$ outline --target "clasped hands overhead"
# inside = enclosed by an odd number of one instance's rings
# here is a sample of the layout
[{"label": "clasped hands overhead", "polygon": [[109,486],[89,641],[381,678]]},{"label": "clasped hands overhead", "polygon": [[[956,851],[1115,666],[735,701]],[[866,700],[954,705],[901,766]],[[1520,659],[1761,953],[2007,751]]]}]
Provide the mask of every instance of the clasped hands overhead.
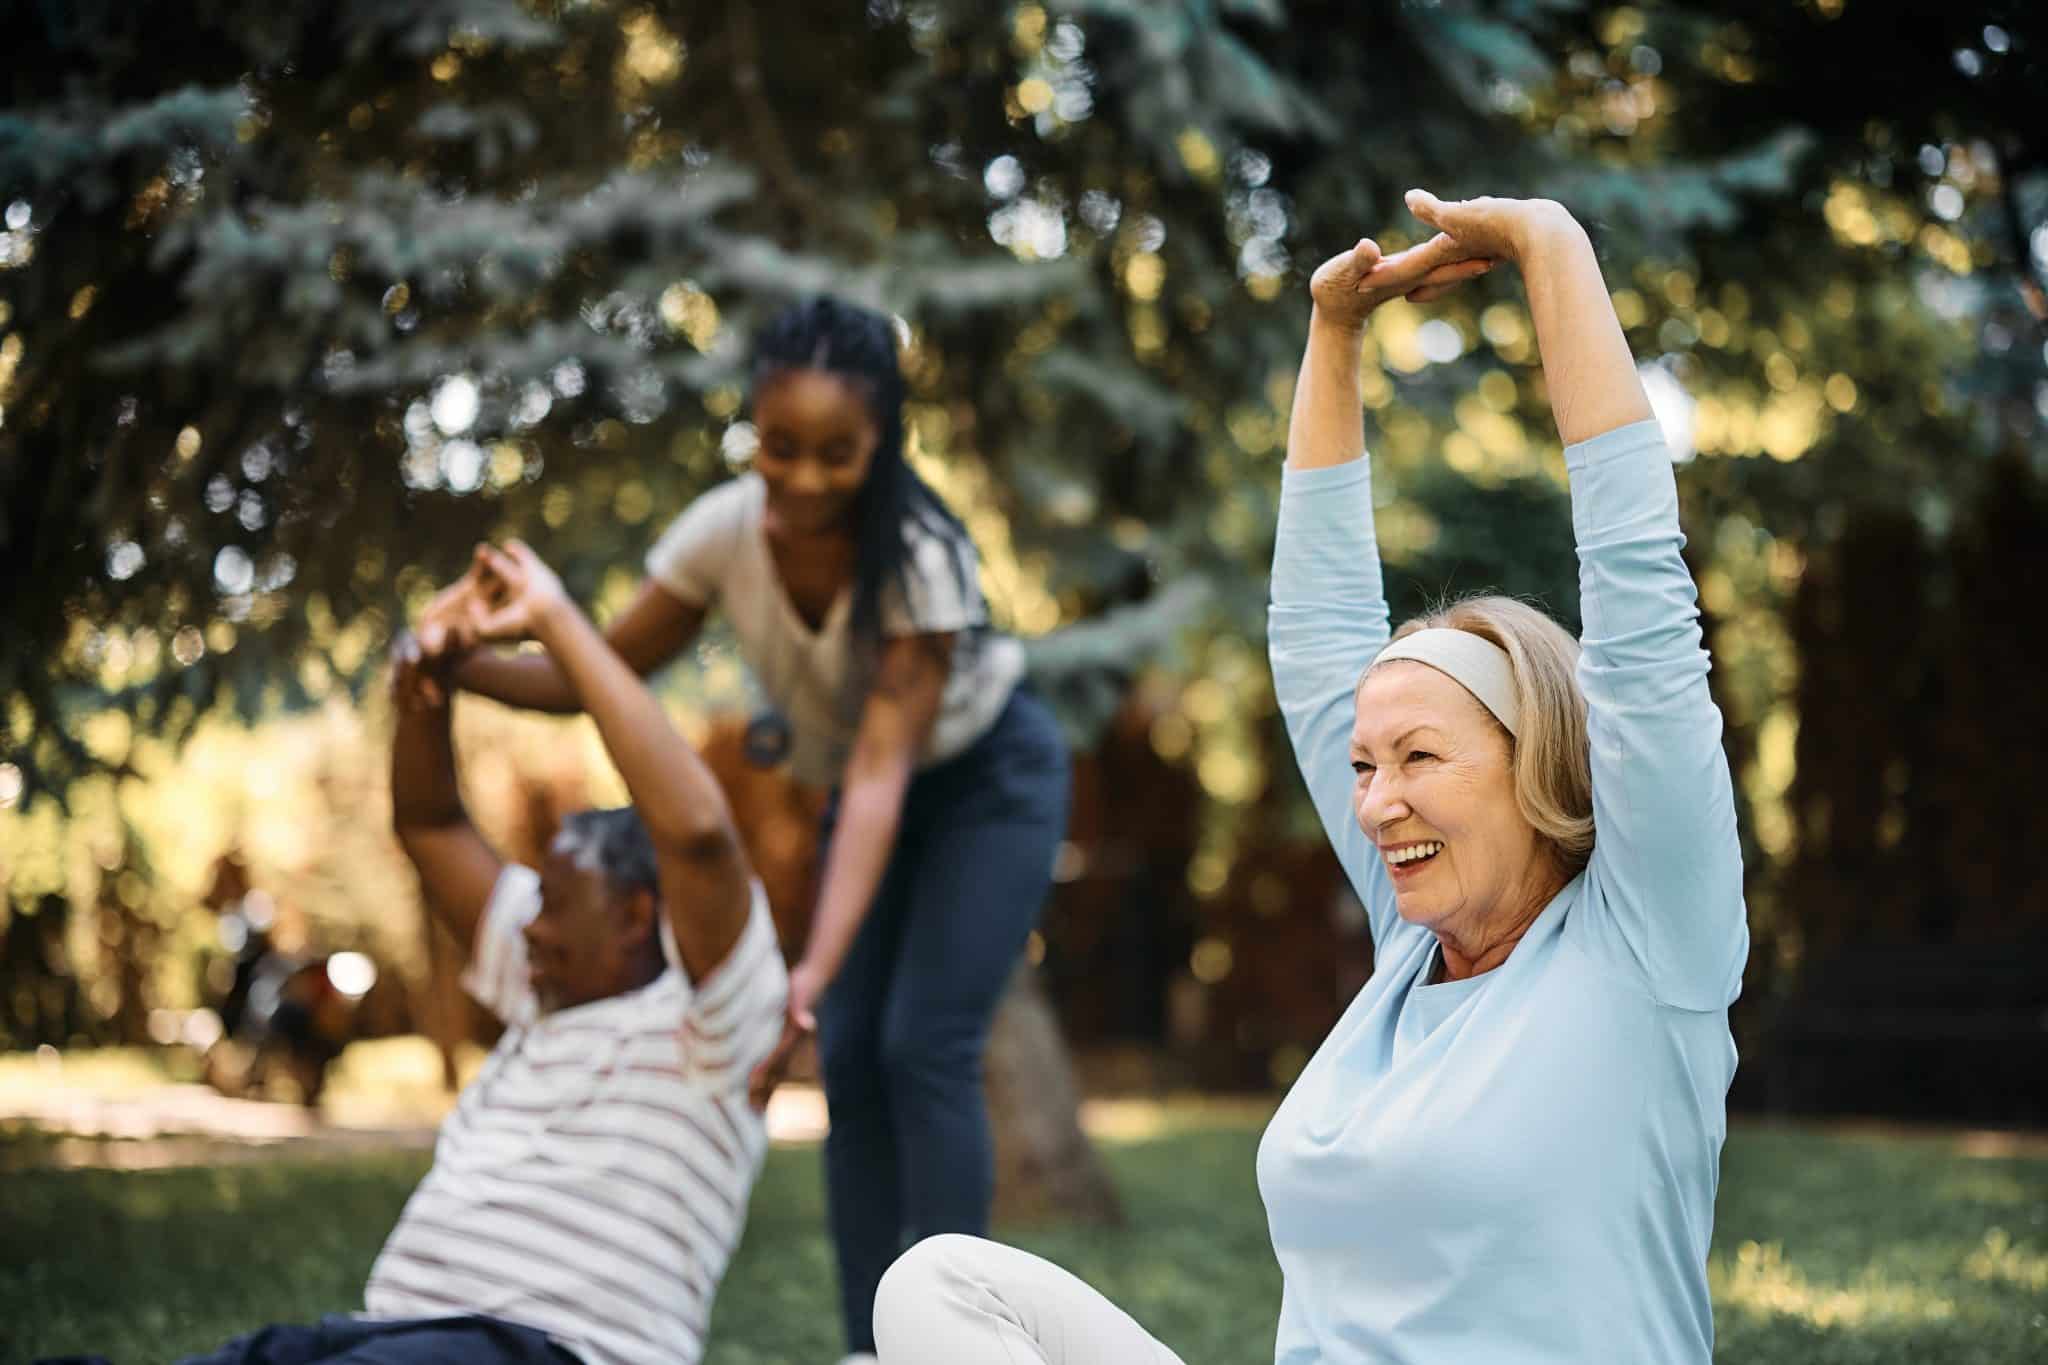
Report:
[{"label": "clasped hands overhead", "polygon": [[1427,303],[1504,262],[1519,265],[1547,234],[1577,229],[1569,214],[1553,201],[1489,197],[1447,202],[1422,189],[1409,190],[1405,202],[1414,216],[1437,232],[1419,245],[1388,255],[1371,238],[1361,238],[1354,247],[1325,261],[1311,277],[1310,292],[1319,318],[1339,325],[1357,327],[1380,305],[1395,298]]},{"label": "clasped hands overhead", "polygon": [[411,709],[446,706],[451,692],[450,672],[466,653],[481,644],[539,638],[550,615],[571,603],[558,576],[527,544],[515,539],[500,547],[480,542],[464,574],[435,595],[412,628],[399,633],[391,648],[391,694],[400,707]]}]

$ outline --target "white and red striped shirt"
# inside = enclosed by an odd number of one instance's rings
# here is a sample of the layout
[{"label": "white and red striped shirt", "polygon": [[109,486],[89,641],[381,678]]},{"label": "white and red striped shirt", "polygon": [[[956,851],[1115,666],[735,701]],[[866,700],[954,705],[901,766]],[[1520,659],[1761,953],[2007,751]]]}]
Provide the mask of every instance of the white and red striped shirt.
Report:
[{"label": "white and red striped shirt", "polygon": [[531,868],[508,864],[482,917],[464,987],[508,1024],[506,1032],[441,1129],[432,1167],[414,1192],[372,1268],[365,1294],[366,1311],[379,1319],[479,1313],[543,1330],[590,1365],[695,1362],[702,1352],[713,1295],[743,1228],[749,1194],[766,1152],[765,1126],[746,1100],[747,1078],[780,1037],[788,982],[765,895],[757,881],[747,927],[728,959],[700,984],[673,966],[642,989],[557,1011],[540,1012],[528,979],[523,927],[540,909],[539,878]]}]

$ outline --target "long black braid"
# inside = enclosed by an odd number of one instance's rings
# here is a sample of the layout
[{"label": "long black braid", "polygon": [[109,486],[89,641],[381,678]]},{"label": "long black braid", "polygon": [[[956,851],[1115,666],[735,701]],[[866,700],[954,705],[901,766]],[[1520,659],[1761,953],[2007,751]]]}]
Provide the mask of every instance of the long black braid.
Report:
[{"label": "long black braid", "polygon": [[904,459],[902,412],[906,388],[898,361],[896,330],[889,317],[827,295],[814,295],[791,305],[773,317],[756,339],[752,377],[756,393],[764,381],[791,370],[818,370],[846,380],[864,399],[881,433],[873,461],[853,507],[857,553],[850,625],[857,658],[870,667],[881,649],[881,601],[889,585],[908,595],[914,532],[938,536],[953,552],[950,556],[962,594],[978,595],[978,585],[973,582],[974,549],[965,527]]}]

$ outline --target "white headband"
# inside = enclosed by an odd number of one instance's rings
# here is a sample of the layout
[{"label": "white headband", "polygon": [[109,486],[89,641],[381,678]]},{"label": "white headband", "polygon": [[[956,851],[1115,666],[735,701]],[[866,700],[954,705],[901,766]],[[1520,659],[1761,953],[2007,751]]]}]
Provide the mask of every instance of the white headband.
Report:
[{"label": "white headband", "polygon": [[1366,673],[1389,661],[1406,659],[1426,664],[1460,684],[1492,714],[1513,737],[1518,731],[1518,709],[1510,657],[1497,645],[1469,631],[1444,628],[1426,628],[1388,644],[1368,666]]}]

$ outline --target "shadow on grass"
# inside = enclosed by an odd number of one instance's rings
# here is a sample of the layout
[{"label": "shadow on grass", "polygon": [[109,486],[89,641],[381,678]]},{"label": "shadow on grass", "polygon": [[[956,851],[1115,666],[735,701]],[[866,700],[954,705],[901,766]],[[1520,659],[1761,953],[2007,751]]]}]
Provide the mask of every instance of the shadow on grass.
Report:
[{"label": "shadow on grass", "polygon": [[0,1222],[0,1359],[15,1363],[44,1353],[98,1352],[120,1363],[155,1362],[206,1349],[266,1321],[312,1320],[326,1312],[360,1306],[363,1281],[407,1194],[427,1168],[427,1153],[314,1163],[247,1164],[128,1173],[102,1170],[14,1170],[3,1176],[5,1217]]},{"label": "shadow on grass", "polygon": [[1934,1138],[1821,1135],[1761,1127],[1737,1131],[1725,1151],[1711,1275],[1716,1311],[1718,1360],[1808,1362],[1815,1364],[1962,1362],[2009,1365],[2048,1359],[2048,1161],[2037,1157],[1977,1159],[1956,1155],[1953,1144]]},{"label": "shadow on grass", "polygon": [[[2011,1365],[2048,1359],[2048,1159],[1966,1159],[1939,1142],[1738,1129],[1727,1147],[1713,1267],[1721,1361],[1760,1365],[1920,1365],[1931,1361]],[[14,1171],[5,1175],[0,1243],[0,1360],[91,1348],[129,1365],[199,1350],[265,1321],[302,1320],[360,1304],[362,1278],[427,1157],[411,1155],[122,1174],[102,1171]],[[1219,1118],[1105,1149],[1132,1216],[1129,1228],[1107,1231],[1057,1226],[1000,1228],[1004,1238],[1050,1257],[1103,1289],[1195,1365],[1237,1365],[1270,1359],[1280,1286],[1252,1176],[1258,1124]],[[811,1147],[772,1151],[741,1248],[716,1305],[707,1365],[795,1365],[836,1360],[841,1349],[818,1156]]]}]

